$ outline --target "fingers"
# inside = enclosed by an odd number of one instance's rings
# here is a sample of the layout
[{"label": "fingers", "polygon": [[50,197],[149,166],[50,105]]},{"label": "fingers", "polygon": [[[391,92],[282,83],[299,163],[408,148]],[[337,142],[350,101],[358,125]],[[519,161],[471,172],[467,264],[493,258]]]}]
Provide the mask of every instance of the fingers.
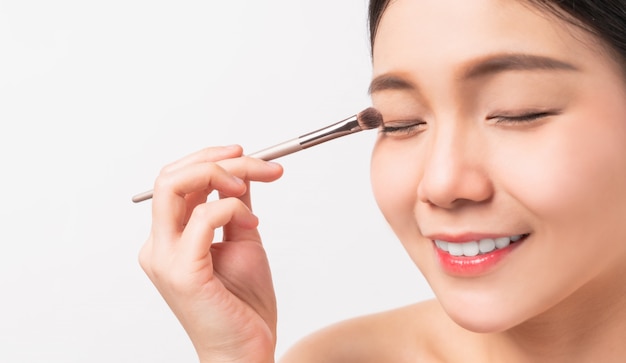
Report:
[{"label": "fingers", "polygon": [[243,151],[240,145],[232,145],[231,146],[215,147],[210,147],[203,149],[179,159],[179,160],[165,166],[162,170],[162,172],[168,173],[189,165],[205,162],[212,162],[242,156]]},{"label": "fingers", "polygon": [[153,234],[166,240],[175,240],[183,231],[194,209],[199,205],[205,202],[207,194],[216,190],[224,197],[240,197],[250,209],[250,202],[247,180],[267,182],[275,180],[281,176],[283,171],[280,165],[253,158],[243,157],[215,160],[226,155],[241,155],[241,147],[226,147],[224,148],[210,148],[191,155],[175,163],[171,164],[163,169],[155,184],[153,202]]},{"label": "fingers", "polygon": [[258,219],[243,202],[235,198],[228,198],[202,204],[195,208],[183,233],[180,240],[180,249],[186,255],[182,256],[184,261],[195,261],[205,259],[209,254],[214,235],[214,231],[218,228],[228,225],[243,231],[249,231],[252,238],[247,240],[258,240],[258,235],[255,229],[258,224]]},{"label": "fingers", "polygon": [[236,198],[227,198],[202,204],[195,208],[179,240],[173,243],[167,248],[160,248],[153,235],[149,237],[139,253],[139,262],[144,271],[158,287],[163,285],[163,278],[170,280],[169,285],[178,286],[177,289],[188,287],[197,283],[207,283],[213,276],[213,264],[211,252],[215,229],[229,225],[242,231],[248,231],[250,237],[244,240],[248,242],[261,242],[255,227],[258,225],[258,219],[247,207],[243,202]]},{"label": "fingers", "polygon": [[167,173],[160,175],[155,184],[153,202],[153,226],[155,234],[168,239],[174,239],[181,233],[184,227],[188,213],[188,201],[186,197],[192,193],[205,192],[216,189],[227,195],[239,195],[245,192],[246,186],[244,182],[230,174],[215,163],[203,163],[183,167],[173,173]]},{"label": "fingers", "polygon": [[[247,186],[244,193],[237,195],[250,209],[251,207],[249,185],[248,181],[269,182],[274,181],[282,176],[283,170],[281,165],[271,162],[262,161],[258,159],[250,158],[243,158],[239,159],[229,159],[218,162],[218,164],[231,173],[246,182]],[[220,191],[223,196],[237,196],[235,195],[228,195]],[[248,160],[242,163],[242,159]]]},{"label": "fingers", "polygon": [[[155,182],[152,205],[153,223],[150,235],[139,255],[140,264],[191,336],[195,345],[218,349],[233,341],[232,337],[244,342],[255,341],[259,331],[275,332],[275,302],[267,260],[257,230],[258,220],[250,209],[249,181],[269,182],[279,178],[283,171],[280,165],[242,156],[241,147],[228,148],[209,148],[184,158],[165,167]],[[224,228],[224,237],[233,238],[233,242],[212,246],[217,228]],[[212,192],[219,193],[220,199],[207,202],[205,197]],[[241,332],[252,332],[241,339]],[[249,350],[258,353],[257,345]]]},{"label": "fingers", "polygon": [[[261,174],[251,169],[239,169],[241,164],[238,165],[231,160],[227,160],[220,163],[220,164],[232,171],[244,180],[251,180],[266,182],[270,182],[275,180],[282,176],[283,170],[280,164],[264,162],[264,166],[271,167],[272,173],[266,174],[264,178],[258,178]],[[232,224],[224,225],[223,232],[224,241],[255,240],[260,241],[260,237],[256,229],[242,229]],[[250,187],[250,183],[246,181],[246,190],[244,194],[238,196],[238,199],[242,201],[251,211],[252,209]],[[220,199],[226,196],[220,193]],[[255,178],[250,178],[253,174]]]},{"label": "fingers", "polygon": [[[228,224],[223,227],[223,241],[232,241],[249,240],[260,241],[261,239],[257,229],[243,229],[236,225],[232,224]],[[246,181],[247,188],[246,192],[237,198],[252,212],[251,202],[250,191],[250,183]],[[220,195],[220,198],[224,198],[224,195]]]}]

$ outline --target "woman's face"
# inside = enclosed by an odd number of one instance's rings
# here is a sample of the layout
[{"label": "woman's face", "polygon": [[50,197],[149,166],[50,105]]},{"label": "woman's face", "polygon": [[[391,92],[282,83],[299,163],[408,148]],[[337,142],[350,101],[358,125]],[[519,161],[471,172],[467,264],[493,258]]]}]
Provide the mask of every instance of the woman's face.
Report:
[{"label": "woman's face", "polygon": [[547,311],[574,296],[583,299],[594,287],[622,277],[626,248],[626,94],[621,69],[594,38],[587,33],[524,2],[497,0],[456,1],[440,0],[393,0],[382,18],[374,46],[374,79],[370,88],[374,106],[383,113],[384,123],[372,156],[372,182],[375,195],[382,212],[412,258],[428,280],[444,308],[456,322],[471,330],[485,332],[505,330]]}]

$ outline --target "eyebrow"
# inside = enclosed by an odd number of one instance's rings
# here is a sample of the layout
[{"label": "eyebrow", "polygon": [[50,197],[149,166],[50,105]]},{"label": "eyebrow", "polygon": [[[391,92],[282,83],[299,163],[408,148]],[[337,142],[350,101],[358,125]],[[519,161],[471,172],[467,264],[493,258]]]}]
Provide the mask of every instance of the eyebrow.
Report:
[{"label": "eyebrow", "polygon": [[384,74],[374,78],[371,82],[368,89],[368,94],[372,94],[378,92],[386,90],[410,90],[415,88],[412,84],[400,76],[396,76],[391,74]]},{"label": "eyebrow", "polygon": [[571,64],[564,61],[549,57],[525,54],[507,54],[503,55],[491,56],[480,60],[469,65],[462,73],[461,78],[467,79],[480,77],[490,75],[507,71],[522,70],[526,71],[531,70],[546,70],[553,71],[557,70],[574,71],[579,69]]},{"label": "eyebrow", "polygon": [[[542,56],[523,54],[506,54],[504,55],[488,56],[472,63],[462,69],[460,80],[467,80],[487,76],[508,71],[514,71],[521,70],[525,71],[536,70],[555,70],[576,71],[579,69],[570,63],[553,58]],[[388,90],[412,90],[417,88],[413,84],[403,77],[390,74],[384,74],[373,79],[368,89],[370,95],[377,92]]]}]

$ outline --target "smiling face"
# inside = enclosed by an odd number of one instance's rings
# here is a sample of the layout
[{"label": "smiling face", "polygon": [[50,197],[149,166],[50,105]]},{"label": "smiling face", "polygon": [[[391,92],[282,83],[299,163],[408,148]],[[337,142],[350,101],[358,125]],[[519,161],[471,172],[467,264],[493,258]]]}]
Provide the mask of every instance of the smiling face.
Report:
[{"label": "smiling face", "polygon": [[399,0],[391,2],[382,18],[373,48],[374,79],[371,88],[373,104],[383,115],[385,122],[372,156],[372,184],[379,207],[412,258],[427,279],[445,310],[457,323],[473,331],[489,332],[506,330],[573,299],[581,299],[599,283],[623,282],[623,262],[626,257],[626,172],[626,92],[620,67],[589,34],[523,2],[496,0],[459,1],[426,0]]}]

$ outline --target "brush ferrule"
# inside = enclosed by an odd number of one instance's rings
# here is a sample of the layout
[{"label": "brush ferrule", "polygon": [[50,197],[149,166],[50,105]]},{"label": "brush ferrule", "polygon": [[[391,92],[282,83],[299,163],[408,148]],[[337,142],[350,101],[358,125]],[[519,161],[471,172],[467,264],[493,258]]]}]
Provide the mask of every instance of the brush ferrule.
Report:
[{"label": "brush ferrule", "polygon": [[[362,130],[356,115],[331,125],[298,137],[256,152],[248,155],[248,156],[268,161],[311,147],[342,136],[362,131]],[[136,195],[131,199],[136,203],[152,198],[153,193],[152,190]]]},{"label": "brush ferrule", "polygon": [[331,125],[301,136],[298,138],[303,149],[320,144],[327,141],[346,135],[354,133],[362,130],[355,115]]},{"label": "brush ferrule", "polygon": [[359,124],[356,115],[318,130],[308,133],[299,137],[267,148],[248,155],[248,156],[268,161],[308,148],[339,137],[360,131],[362,130]]}]

